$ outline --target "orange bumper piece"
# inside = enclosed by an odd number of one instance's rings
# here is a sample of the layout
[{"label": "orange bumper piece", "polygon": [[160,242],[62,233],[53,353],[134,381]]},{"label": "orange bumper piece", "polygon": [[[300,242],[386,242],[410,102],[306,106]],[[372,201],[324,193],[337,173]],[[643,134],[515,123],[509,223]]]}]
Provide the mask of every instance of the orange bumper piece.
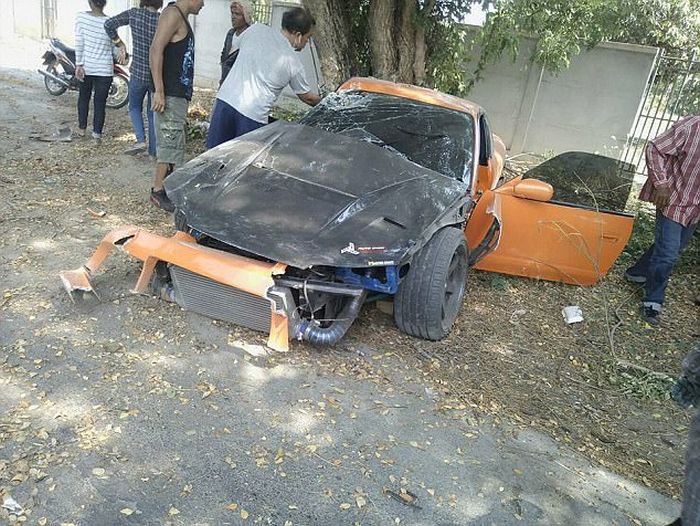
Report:
[{"label": "orange bumper piece", "polygon": [[285,312],[276,308],[276,303],[268,297],[268,290],[274,286],[273,275],[283,274],[286,268],[284,264],[262,262],[198,245],[192,237],[182,232],[178,232],[173,236],[168,238],[131,226],[126,226],[112,231],[105,236],[93,255],[83,267],[75,270],[61,272],[60,277],[66,290],[71,293],[77,290],[95,293],[90,280],[116,246],[144,263],[133,293],[146,293],[156,265],[160,261],[170,263],[217,282],[265,299],[271,303],[271,323],[268,346],[276,350],[288,351],[289,329],[288,317]]}]

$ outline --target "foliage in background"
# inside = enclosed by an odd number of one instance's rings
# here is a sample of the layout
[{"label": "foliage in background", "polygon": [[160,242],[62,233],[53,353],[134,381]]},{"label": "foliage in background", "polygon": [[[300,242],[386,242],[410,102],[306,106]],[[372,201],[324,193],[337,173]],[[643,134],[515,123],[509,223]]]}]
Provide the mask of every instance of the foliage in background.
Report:
[{"label": "foliage in background", "polygon": [[658,46],[667,49],[678,49],[700,51],[700,0],[579,0],[575,2],[568,0],[496,0],[494,12],[489,15],[477,42],[481,50],[474,77],[470,82],[469,86],[481,78],[484,68],[507,53],[514,59],[518,52],[519,36],[524,34],[532,36],[537,40],[533,60],[549,71],[555,73],[567,68],[575,55],[603,41],[614,41]]}]

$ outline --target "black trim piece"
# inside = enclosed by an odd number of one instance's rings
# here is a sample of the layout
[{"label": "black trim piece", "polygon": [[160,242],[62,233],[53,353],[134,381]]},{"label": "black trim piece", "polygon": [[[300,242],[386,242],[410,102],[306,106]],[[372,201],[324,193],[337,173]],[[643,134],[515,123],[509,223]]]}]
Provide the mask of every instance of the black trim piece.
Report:
[{"label": "black trim piece", "polygon": [[301,278],[289,277],[281,277],[273,276],[276,285],[299,290],[307,289],[312,291],[349,296],[359,296],[363,293],[364,289],[340,283],[317,281],[319,280],[306,280]]}]

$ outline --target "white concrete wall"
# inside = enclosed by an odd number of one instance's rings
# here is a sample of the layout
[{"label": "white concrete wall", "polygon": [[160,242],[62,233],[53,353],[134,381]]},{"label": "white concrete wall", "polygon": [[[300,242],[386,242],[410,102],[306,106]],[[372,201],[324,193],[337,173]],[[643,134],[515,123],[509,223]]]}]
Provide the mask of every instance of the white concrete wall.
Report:
[{"label": "white concrete wall", "polygon": [[[0,36],[5,37],[15,34],[14,21],[14,0],[0,0],[0,13],[3,13],[0,17]],[[0,64],[2,59],[2,52],[0,49]]]},{"label": "white concrete wall", "polygon": [[508,56],[486,70],[482,79],[467,97],[483,106],[489,115],[493,130],[502,137],[512,154],[527,151],[542,153],[575,150],[594,152],[616,157],[621,153],[633,124],[658,51],[653,47],[614,43],[604,43],[573,58],[570,68],[556,75],[543,72],[541,66],[533,63],[532,56],[536,43],[533,39],[522,38],[518,58],[513,63]]},{"label": "white concrete wall", "polygon": [[197,16],[190,16],[190,23],[195,33],[195,85],[199,87],[212,88],[217,88],[221,72],[219,62],[221,52],[226,34],[231,27],[230,8],[230,0],[208,0]]}]

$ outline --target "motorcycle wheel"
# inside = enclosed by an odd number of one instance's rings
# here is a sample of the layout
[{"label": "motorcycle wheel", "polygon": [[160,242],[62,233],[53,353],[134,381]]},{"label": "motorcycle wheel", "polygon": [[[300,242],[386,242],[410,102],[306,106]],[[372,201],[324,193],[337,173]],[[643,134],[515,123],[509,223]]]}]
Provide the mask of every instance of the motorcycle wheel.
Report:
[{"label": "motorcycle wheel", "polygon": [[106,105],[110,108],[118,109],[121,108],[127,104],[129,96],[129,82],[126,76],[119,74],[114,76],[110,87]]},{"label": "motorcycle wheel", "polygon": [[[44,79],[45,87],[49,94],[54,96],[58,96],[64,93],[67,89],[67,87],[45,76]],[[53,65],[49,65],[47,68],[47,72],[53,75],[58,76],[57,68]]]}]

